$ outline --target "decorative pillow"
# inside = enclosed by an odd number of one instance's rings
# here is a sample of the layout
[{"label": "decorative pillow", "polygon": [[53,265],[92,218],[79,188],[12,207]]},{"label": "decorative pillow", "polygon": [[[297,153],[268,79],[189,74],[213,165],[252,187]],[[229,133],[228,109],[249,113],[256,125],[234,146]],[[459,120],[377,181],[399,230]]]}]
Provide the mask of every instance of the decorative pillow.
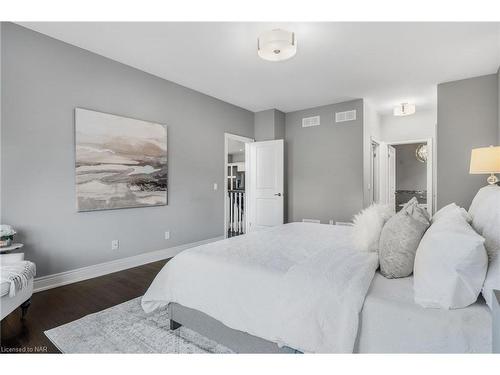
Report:
[{"label": "decorative pillow", "polygon": [[490,185],[480,189],[473,200],[469,210],[472,217],[472,227],[481,235],[486,239],[484,245],[488,254],[489,265],[487,274],[483,289],[483,295],[490,308],[492,308],[493,289],[500,290],[500,186],[496,185]]},{"label": "decorative pillow", "polygon": [[484,238],[477,234],[464,218],[459,210],[442,218],[432,224],[423,237],[417,250],[414,271],[414,290],[415,302],[424,307],[450,309],[466,307],[476,301],[483,285],[487,269],[487,255],[484,246]]},{"label": "decorative pillow", "polygon": [[374,252],[378,251],[380,235],[383,227],[385,223],[394,213],[390,206],[374,203],[360,212],[359,214],[355,215],[353,222],[354,224],[352,234],[353,243],[356,249],[361,251]]},{"label": "decorative pillow", "polygon": [[426,210],[418,206],[418,202],[416,198],[412,198],[397,214],[390,218],[384,226],[381,233],[379,244],[379,252],[380,270],[383,275],[388,278],[399,278],[409,276],[413,271],[415,255],[417,248],[422,237],[429,225],[429,218]]},{"label": "decorative pillow", "polygon": [[472,217],[471,216],[464,208],[460,207],[454,203],[451,203],[437,211],[432,218],[432,223],[434,223],[443,218],[450,215],[454,215],[458,214],[462,215],[465,220],[469,223],[473,222],[472,221]]}]

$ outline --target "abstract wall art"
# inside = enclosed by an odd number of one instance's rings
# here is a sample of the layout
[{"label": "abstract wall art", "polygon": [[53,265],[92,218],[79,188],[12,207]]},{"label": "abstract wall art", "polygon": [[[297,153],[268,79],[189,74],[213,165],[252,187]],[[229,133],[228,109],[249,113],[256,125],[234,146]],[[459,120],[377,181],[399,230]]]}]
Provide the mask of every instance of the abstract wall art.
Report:
[{"label": "abstract wall art", "polygon": [[87,211],[167,205],[167,129],[165,125],[108,114],[80,108],[75,108],[76,185],[77,205],[78,211]]}]

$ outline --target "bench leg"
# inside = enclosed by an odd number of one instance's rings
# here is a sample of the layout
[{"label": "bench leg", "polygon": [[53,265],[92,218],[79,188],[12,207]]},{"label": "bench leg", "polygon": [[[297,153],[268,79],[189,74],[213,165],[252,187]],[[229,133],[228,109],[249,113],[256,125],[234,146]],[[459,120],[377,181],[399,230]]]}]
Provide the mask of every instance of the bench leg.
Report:
[{"label": "bench leg", "polygon": [[170,330],[175,330],[181,327],[182,325],[179,323],[171,319],[170,322]]},{"label": "bench leg", "polygon": [[25,320],[24,319],[31,304],[31,298],[30,298],[24,302],[20,305],[21,309],[21,320]]}]

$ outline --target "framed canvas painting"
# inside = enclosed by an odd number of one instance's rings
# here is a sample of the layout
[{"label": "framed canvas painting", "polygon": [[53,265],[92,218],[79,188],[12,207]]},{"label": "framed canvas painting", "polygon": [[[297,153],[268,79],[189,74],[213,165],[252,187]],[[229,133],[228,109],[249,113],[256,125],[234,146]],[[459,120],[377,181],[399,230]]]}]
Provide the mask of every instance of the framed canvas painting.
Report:
[{"label": "framed canvas painting", "polygon": [[87,211],[167,205],[167,129],[165,125],[108,114],[80,108],[75,108],[76,185],[77,205],[78,211]]}]

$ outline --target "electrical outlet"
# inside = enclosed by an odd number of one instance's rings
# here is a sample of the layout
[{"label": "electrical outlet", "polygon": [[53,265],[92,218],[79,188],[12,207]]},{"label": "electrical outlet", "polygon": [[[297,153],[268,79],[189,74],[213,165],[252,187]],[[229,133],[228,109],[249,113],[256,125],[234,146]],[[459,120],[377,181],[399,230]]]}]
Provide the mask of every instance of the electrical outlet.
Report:
[{"label": "electrical outlet", "polygon": [[169,240],[170,238],[170,233],[169,231],[165,231],[165,232],[164,236],[165,240]]},{"label": "electrical outlet", "polygon": [[111,244],[111,248],[112,250],[116,250],[119,249],[119,240],[112,240]]}]

